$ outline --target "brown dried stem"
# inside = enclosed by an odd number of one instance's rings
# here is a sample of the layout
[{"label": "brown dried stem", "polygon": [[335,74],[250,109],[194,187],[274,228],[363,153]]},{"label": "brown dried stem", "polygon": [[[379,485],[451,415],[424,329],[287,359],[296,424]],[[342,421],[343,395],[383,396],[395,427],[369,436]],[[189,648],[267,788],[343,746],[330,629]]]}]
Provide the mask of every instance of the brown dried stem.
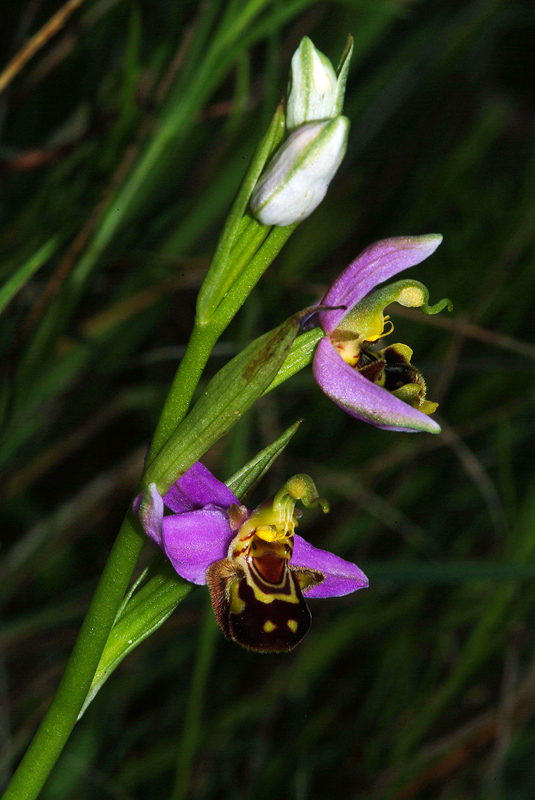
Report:
[{"label": "brown dried stem", "polygon": [[36,52],[42,48],[64,25],[69,17],[85,0],[68,0],[68,2],[54,14],[42,28],[33,36],[30,39],[13,58],[0,75],[0,92],[2,92]]}]

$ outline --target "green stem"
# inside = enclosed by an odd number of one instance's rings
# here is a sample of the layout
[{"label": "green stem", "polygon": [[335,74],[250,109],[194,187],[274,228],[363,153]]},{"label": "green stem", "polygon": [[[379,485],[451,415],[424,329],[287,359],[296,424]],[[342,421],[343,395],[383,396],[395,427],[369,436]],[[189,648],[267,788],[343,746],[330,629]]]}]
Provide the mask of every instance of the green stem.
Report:
[{"label": "green stem", "polygon": [[[85,701],[119,608],[122,602],[144,540],[131,511],[124,521],[101,578],[59,687],[49,709],[5,793],[2,800],[32,800],[36,798],[68,739]],[[295,226],[273,230],[221,304],[220,311],[207,326],[196,323],[187,349],[178,369],[154,436],[145,472],[178,424],[185,416],[197,385],[214,345],[222,332],[240,307],[264,271],[279,251]]]},{"label": "green stem", "polygon": [[161,448],[167,441],[173,431],[184,418],[200,378],[214,346],[222,331],[219,326],[211,325],[203,326],[196,322],[192,332],[188,346],[177,370],[158,423],[151,445],[145,471]]},{"label": "green stem", "polygon": [[232,288],[222,300],[213,317],[213,321],[221,331],[225,329],[268,267],[274,260],[299,223],[295,223],[288,226],[272,228],[268,236],[257,250],[249,263],[236,280]]},{"label": "green stem", "polygon": [[298,224],[273,228],[263,242],[265,230],[255,222],[243,229],[244,241],[237,244],[237,249],[252,247],[250,260],[246,267],[242,266],[242,272],[224,298],[212,318],[205,324],[200,323],[197,317],[187,350],[181,361],[168,395],[153,438],[145,469],[145,473],[160,451],[187,413],[194,392],[213,348],[219,337],[239,310],[266,269],[273,261]]},{"label": "green stem", "polygon": [[[118,611],[122,602],[144,540],[133,514],[129,512],[123,523],[101,578],[60,684],[51,705],[4,795],[2,800],[35,800],[68,739],[86,699]],[[243,239],[235,253],[241,255],[238,271],[244,266],[241,276],[231,275],[236,278],[232,290],[221,295],[221,310],[212,321],[201,324],[199,314],[187,349],[178,369],[155,432],[144,472],[148,469],[177,426],[185,417],[202,373],[217,339],[241,306],[264,271],[277,254],[295,226],[275,230],[263,241],[265,233],[257,223],[251,221],[242,226]],[[239,201],[245,206],[254,176],[249,174]],[[280,119],[283,110],[279,111],[269,135],[280,136]],[[197,737],[191,746],[183,746],[189,763],[192,758]],[[230,249],[242,219],[233,221],[237,228],[227,240]],[[104,222],[99,235],[106,241],[107,228]],[[77,280],[84,276],[85,265],[79,267]],[[198,659],[212,659],[202,649]],[[270,141],[262,144],[268,153]],[[133,178],[125,192],[136,183]],[[147,158],[143,164],[150,165],[151,159]],[[245,269],[246,258],[252,259]],[[255,7],[256,0],[249,7]]]},{"label": "green stem", "polygon": [[57,691],[43,720],[27,751],[1,800],[35,800],[61,752],[75,724],[90,687],[102,653],[124,595],[144,541],[144,537],[133,514],[129,511],[122,525],[106,565]]},{"label": "green stem", "polygon": [[[144,540],[137,521],[129,511],[123,523],[99,583],[62,679],[51,705],[4,795],[2,800],[33,800],[38,794],[67,741],[85,701],[118,611],[122,602]],[[185,415],[198,381],[221,329],[213,325],[205,328],[196,326],[176,375],[152,443],[151,453],[155,455],[176,425]]]}]

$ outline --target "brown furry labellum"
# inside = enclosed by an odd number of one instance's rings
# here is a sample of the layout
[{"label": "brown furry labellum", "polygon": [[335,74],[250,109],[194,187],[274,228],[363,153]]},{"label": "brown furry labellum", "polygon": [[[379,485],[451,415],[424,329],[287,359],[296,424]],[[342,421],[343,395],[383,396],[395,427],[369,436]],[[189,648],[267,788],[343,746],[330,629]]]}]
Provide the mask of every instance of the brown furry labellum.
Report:
[{"label": "brown furry labellum", "polygon": [[226,637],[253,651],[262,652],[283,652],[292,650],[302,639],[310,627],[311,615],[302,591],[324,581],[324,575],[317,571],[290,567],[288,555],[283,550],[291,551],[287,543],[273,542],[269,543],[254,536],[247,555],[241,554],[236,558],[226,558],[215,562],[208,568],[206,577],[217,622]]}]

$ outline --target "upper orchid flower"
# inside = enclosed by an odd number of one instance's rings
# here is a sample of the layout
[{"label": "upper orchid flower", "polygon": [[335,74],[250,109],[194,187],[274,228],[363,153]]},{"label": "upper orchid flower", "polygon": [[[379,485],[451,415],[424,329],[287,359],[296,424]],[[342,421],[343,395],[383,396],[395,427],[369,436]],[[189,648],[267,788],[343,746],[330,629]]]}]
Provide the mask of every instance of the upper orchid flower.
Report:
[{"label": "upper orchid flower", "polygon": [[322,305],[332,307],[319,313],[319,319],[326,336],[320,341],[314,357],[313,371],[316,380],[324,392],[348,413],[384,429],[411,432],[419,431],[440,432],[440,426],[428,417],[438,406],[426,399],[426,386],[423,377],[411,363],[412,350],[404,344],[393,344],[383,349],[374,349],[373,344],[393,331],[393,324],[383,312],[393,301],[407,307],[419,307],[427,314],[436,314],[446,306],[451,310],[451,303],[447,298],[432,306],[427,305],[429,295],[425,286],[414,280],[402,280],[372,292],[376,286],[408,267],[418,264],[434,252],[443,239],[439,234],[415,237],[396,237],[376,242],[364,250],[346,269],[333,284],[323,298]]},{"label": "upper orchid flower", "polygon": [[[300,512],[294,509],[298,498],[305,506],[320,505],[324,512],[328,511],[327,503],[319,498],[312,480],[304,475],[293,476],[275,496],[252,512],[242,506],[231,491],[198,462],[174,484],[162,499],[155,484],[150,484],[141,501],[137,500],[134,506],[145,531],[167,555],[178,574],[195,584],[208,584],[216,619],[224,634],[245,647],[261,652],[279,652],[291,650],[304,636],[310,625],[310,613],[304,597],[320,598],[344,595],[368,585],[368,579],[357,566],[333,554],[314,547],[294,533]],[[164,516],[164,505],[174,513]]]}]

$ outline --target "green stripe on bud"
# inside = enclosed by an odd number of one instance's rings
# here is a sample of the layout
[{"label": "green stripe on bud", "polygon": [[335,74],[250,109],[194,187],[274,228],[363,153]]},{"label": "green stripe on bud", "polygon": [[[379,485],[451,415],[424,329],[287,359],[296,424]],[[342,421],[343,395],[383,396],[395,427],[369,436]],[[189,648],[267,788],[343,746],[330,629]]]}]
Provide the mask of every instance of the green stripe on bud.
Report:
[{"label": "green stripe on bud", "polygon": [[342,160],[346,150],[349,121],[346,117],[341,116],[328,121],[307,123],[294,131],[274,155],[266,171],[257,184],[251,198],[250,207],[253,214],[263,225],[287,226],[305,219],[312,213],[322,200]]},{"label": "green stripe on bud", "polygon": [[354,41],[349,37],[348,44],[343,53],[338,73],[335,72],[329,59],[315,47],[309,37],[303,37],[292,59],[286,111],[286,124],[288,131],[292,131],[304,123],[335,118],[342,113],[347,76]]},{"label": "green stripe on bud", "polygon": [[336,74],[329,59],[316,49],[309,37],[303,37],[299,46],[292,58],[286,113],[286,126],[290,132],[305,122],[329,119],[338,115],[335,111],[336,92],[337,82]]}]

